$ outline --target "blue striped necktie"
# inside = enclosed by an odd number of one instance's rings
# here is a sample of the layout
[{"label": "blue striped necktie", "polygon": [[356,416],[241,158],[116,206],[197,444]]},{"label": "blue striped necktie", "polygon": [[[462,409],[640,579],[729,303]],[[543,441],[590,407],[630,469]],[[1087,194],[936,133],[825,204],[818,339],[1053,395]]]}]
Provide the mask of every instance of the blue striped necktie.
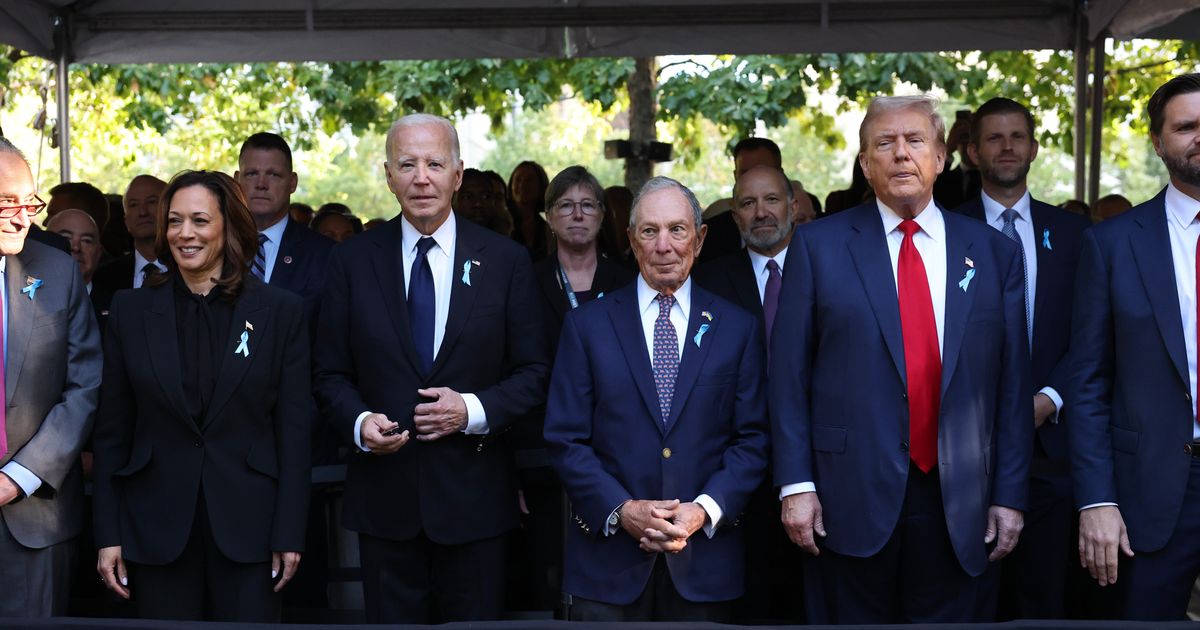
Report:
[{"label": "blue striped necktie", "polygon": [[265,258],[265,245],[270,239],[263,233],[258,233],[258,249],[252,264],[251,273],[261,280],[266,281],[265,274],[266,263]]}]

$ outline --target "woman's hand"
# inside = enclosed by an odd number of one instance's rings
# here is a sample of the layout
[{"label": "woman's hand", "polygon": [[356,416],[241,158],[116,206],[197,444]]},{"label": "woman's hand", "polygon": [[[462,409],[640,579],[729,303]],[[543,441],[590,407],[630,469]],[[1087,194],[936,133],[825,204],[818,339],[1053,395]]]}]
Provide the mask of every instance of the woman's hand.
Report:
[{"label": "woman's hand", "polygon": [[121,545],[101,548],[98,553],[97,570],[106,587],[124,599],[130,599],[130,593],[127,587],[128,583],[126,568],[123,561]]},{"label": "woman's hand", "polygon": [[302,554],[299,552],[272,552],[272,578],[279,576],[281,571],[280,566],[282,562],[282,575],[273,590],[279,593],[290,580],[291,580],[299,566]]}]

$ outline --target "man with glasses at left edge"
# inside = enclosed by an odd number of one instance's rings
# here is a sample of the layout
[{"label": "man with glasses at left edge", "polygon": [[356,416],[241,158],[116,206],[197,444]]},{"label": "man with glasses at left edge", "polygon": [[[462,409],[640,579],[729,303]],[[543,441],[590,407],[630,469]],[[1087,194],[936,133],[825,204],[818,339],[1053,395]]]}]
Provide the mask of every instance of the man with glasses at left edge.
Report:
[{"label": "man with glasses at left edge", "polygon": [[78,267],[69,256],[43,244],[26,240],[33,217],[46,206],[35,193],[34,180],[24,155],[7,140],[0,136],[0,331],[3,335],[4,360],[0,365],[0,559],[0,617],[40,617],[65,615],[70,574],[74,561],[73,539],[80,531],[84,514],[79,452],[89,430],[97,403],[102,364],[99,334]]}]

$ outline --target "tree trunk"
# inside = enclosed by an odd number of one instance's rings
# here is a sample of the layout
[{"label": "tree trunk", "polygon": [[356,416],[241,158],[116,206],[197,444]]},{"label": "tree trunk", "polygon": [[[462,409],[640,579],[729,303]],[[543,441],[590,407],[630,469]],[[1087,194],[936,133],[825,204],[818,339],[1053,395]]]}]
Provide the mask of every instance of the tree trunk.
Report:
[{"label": "tree trunk", "polygon": [[635,195],[644,183],[654,175],[654,165],[645,154],[649,142],[656,140],[655,122],[656,118],[656,58],[650,57],[635,59],[635,68],[628,81],[627,88],[630,100],[629,115],[629,140],[634,150],[634,155],[626,159],[625,172],[625,184]]}]

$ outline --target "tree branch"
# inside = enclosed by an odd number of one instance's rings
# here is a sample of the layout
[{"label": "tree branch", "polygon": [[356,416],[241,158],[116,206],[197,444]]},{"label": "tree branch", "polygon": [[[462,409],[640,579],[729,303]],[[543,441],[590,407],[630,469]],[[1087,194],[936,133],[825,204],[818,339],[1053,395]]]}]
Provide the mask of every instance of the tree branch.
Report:
[{"label": "tree branch", "polygon": [[656,73],[656,79],[662,75],[665,70],[671,67],[689,64],[694,65],[701,69],[708,70],[708,68],[701,64],[691,59],[686,59],[680,61],[669,63],[660,67]]}]

